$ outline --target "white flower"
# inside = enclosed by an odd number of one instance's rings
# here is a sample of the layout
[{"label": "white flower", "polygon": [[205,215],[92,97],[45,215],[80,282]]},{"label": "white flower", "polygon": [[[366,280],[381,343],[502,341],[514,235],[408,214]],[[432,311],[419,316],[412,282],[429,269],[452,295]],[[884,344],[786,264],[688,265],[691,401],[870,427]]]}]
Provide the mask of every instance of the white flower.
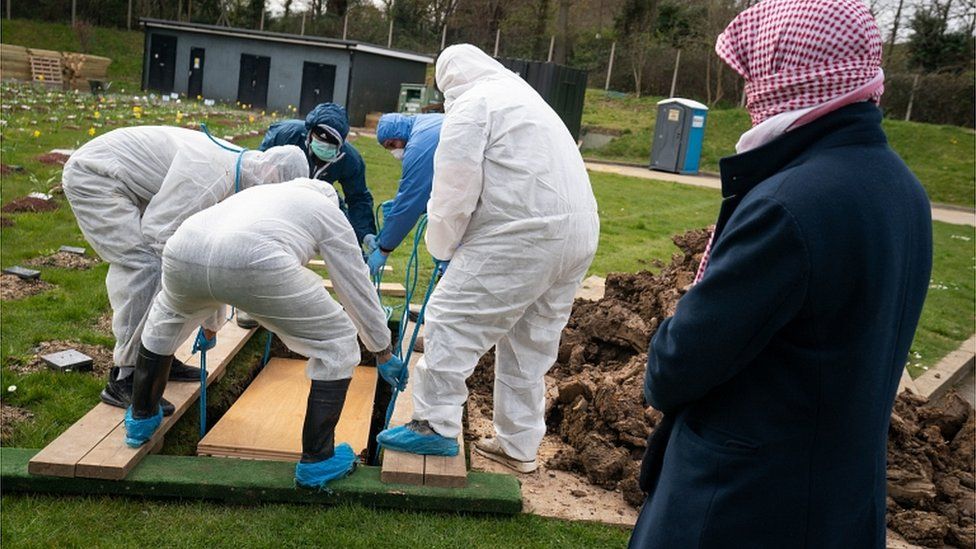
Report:
[{"label": "white flower", "polygon": [[17,388],[17,386],[15,385],[10,385],[7,389],[7,391],[11,393],[16,392]]}]

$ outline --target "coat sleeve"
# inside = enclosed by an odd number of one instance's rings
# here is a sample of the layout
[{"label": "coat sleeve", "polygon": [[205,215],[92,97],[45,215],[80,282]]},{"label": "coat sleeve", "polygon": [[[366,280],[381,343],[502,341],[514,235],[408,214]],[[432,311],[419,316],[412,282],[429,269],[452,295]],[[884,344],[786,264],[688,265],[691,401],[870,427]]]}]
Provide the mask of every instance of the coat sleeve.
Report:
[{"label": "coat sleeve", "polygon": [[366,234],[377,234],[373,210],[373,198],[366,182],[366,166],[357,150],[347,143],[349,150],[344,161],[348,166],[338,180],[342,187],[343,195],[348,211],[349,220],[355,232],[357,242],[361,243]]},{"label": "coat sleeve", "polygon": [[205,152],[184,148],[178,152],[157,193],[149,202],[142,219],[142,230],[146,243],[157,253],[161,254],[166,242],[184,220],[194,214],[220,202],[233,192],[237,155],[208,148]]},{"label": "coat sleeve", "polygon": [[323,215],[326,219],[326,237],[317,244],[318,251],[325,263],[336,293],[346,312],[355,326],[367,349],[373,352],[382,351],[391,345],[391,335],[386,320],[386,315],[382,307],[376,290],[370,281],[369,270],[362,258],[362,252],[355,239],[354,231],[345,216],[337,209],[334,215]]},{"label": "coat sleeve", "polygon": [[383,227],[379,236],[379,245],[383,250],[391,251],[399,245],[411,230],[425,210],[430,197],[433,173],[433,153],[425,148],[409,149],[404,156],[402,174],[390,213],[383,220]]},{"label": "coat sleeve", "polygon": [[434,159],[434,174],[430,199],[427,206],[428,220],[426,242],[431,255],[440,260],[450,260],[461,242],[474,211],[479,201],[484,183],[483,173],[488,137],[488,117],[484,103],[480,99],[456,103],[452,108],[452,112],[444,118],[439,144]]},{"label": "coat sleeve", "polygon": [[674,316],[662,322],[651,342],[645,381],[645,397],[648,403],[666,414],[704,397],[709,391],[736,375],[764,349],[777,332],[798,313],[805,299],[810,268],[806,247],[799,228],[791,213],[776,200],[763,198],[740,206],[716,241],[704,277],[680,300]]}]

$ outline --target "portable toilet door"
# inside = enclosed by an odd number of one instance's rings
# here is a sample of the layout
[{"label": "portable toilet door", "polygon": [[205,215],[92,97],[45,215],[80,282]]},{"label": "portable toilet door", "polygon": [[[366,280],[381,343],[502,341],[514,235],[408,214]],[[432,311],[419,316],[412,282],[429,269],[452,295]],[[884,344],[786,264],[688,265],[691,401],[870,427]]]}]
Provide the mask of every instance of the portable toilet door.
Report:
[{"label": "portable toilet door", "polygon": [[675,98],[660,101],[657,105],[657,113],[649,169],[674,173],[691,174],[698,173],[706,119],[708,108],[699,102],[686,99]]}]

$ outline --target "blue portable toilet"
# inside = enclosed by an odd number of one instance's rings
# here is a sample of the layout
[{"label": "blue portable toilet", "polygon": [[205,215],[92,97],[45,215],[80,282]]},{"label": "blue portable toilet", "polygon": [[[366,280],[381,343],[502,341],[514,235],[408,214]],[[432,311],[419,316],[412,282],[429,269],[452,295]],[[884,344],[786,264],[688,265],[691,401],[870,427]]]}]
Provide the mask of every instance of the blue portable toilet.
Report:
[{"label": "blue portable toilet", "polygon": [[700,102],[681,98],[672,98],[657,102],[657,117],[654,132],[649,169],[684,174],[698,174],[708,107]]}]

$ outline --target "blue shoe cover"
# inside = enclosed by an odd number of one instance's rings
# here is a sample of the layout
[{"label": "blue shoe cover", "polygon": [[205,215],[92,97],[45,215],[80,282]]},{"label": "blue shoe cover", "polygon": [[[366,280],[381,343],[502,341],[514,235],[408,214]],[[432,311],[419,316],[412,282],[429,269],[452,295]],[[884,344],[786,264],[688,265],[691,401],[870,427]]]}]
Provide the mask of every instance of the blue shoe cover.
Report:
[{"label": "blue shoe cover", "polygon": [[349,444],[343,443],[335,447],[333,457],[316,463],[296,463],[295,476],[296,484],[301,487],[325,489],[327,482],[347,476],[352,472],[359,460]]},{"label": "blue shoe cover", "polygon": [[411,429],[407,425],[385,430],[377,435],[377,441],[385,448],[414,454],[444,456],[456,456],[460,450],[457,441],[437,434],[431,430],[431,434],[424,434]]},{"label": "blue shoe cover", "polygon": [[149,418],[143,419],[135,419],[132,414],[132,407],[130,406],[126,411],[124,422],[126,433],[125,443],[130,447],[136,448],[146,443],[152,436],[159,427],[163,418],[163,413],[161,405],[157,410],[157,414]]}]

